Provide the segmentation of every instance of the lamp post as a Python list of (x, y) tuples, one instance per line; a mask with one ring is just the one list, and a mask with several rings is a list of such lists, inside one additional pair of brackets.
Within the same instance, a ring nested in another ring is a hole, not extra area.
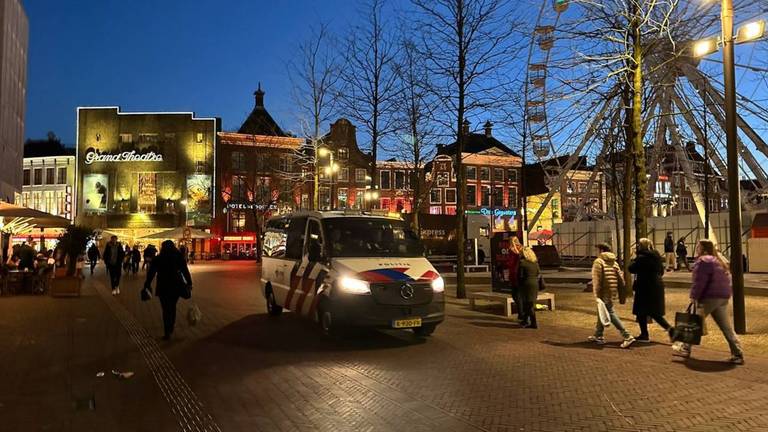
[[(722, 0), (721, 7), (721, 25), (723, 52), (725, 131), (726, 135), (728, 176), (729, 224), (731, 256), (730, 262), (732, 279), (734, 326), (736, 333), (741, 334), (746, 333), (743, 256), (741, 239), (742, 221), (740, 191), (739, 156), (737, 129), (736, 87), (735, 76), (734, 44), (752, 41), (762, 37), (765, 27), (765, 21), (759, 21), (747, 24), (740, 28), (734, 41), (733, 6), (732, 0)], [(698, 57), (713, 53), (717, 48), (717, 41), (714, 37), (696, 43), (693, 48), (693, 54)]]

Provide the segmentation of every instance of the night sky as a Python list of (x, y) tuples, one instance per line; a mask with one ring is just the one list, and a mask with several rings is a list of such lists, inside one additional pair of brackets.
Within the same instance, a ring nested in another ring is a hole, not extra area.
[(285, 66), (297, 44), (309, 34), (308, 26), (318, 20), (329, 21), (333, 30), (341, 32), (355, 16), (354, 3), (342, 0), (303, 0), (281, 1), (246, 0), (129, 0), (23, 0), (30, 24), (26, 130), (26, 137), (41, 138), (49, 131), (54, 131), (67, 145), (75, 142), (75, 107), (80, 106), (119, 106), (125, 111), (193, 111), (200, 116), (220, 116), (225, 130), (237, 129), (253, 107), (253, 92), (260, 80), (266, 92), (265, 105), (284, 129), (298, 130)]

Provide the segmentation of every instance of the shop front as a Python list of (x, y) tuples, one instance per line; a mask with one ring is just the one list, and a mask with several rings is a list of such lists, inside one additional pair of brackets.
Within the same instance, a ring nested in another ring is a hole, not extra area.
[[(214, 157), (219, 121), (213, 118), (205, 119), (197, 118), (191, 113), (122, 113), (117, 107), (107, 108), (79, 108), (77, 137), (76, 222), (117, 235), (123, 243), (143, 245), (149, 244), (142, 237), (178, 227), (188, 227), (210, 230), (215, 198), (213, 188)], [(204, 242), (193, 242), (202, 252), (207, 248)]]

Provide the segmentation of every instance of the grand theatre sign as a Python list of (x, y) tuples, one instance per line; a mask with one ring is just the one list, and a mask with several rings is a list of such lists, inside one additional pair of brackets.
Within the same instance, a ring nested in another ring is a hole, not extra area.
[(95, 162), (163, 162), (163, 155), (152, 151), (140, 153), (135, 150), (115, 153), (105, 152), (101, 152), (97, 150), (90, 149), (85, 153), (84, 160), (85, 164), (89, 165)]

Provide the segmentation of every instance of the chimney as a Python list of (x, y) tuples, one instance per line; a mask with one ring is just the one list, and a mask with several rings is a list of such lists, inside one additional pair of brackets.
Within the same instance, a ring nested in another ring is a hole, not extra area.
[(264, 96), (265, 92), (261, 89), (260, 81), (258, 84), (258, 89), (254, 92), (255, 100), (255, 107), (258, 108), (264, 108)]
[(490, 138), (491, 136), (492, 138), (492, 133), (493, 123), (489, 122), (491, 121), (486, 121), (484, 125), (485, 136)]
[(462, 127), (462, 134), (464, 135), (468, 135), (469, 133), (469, 128), (470, 124), (468, 120), (466, 118), (463, 122)]

